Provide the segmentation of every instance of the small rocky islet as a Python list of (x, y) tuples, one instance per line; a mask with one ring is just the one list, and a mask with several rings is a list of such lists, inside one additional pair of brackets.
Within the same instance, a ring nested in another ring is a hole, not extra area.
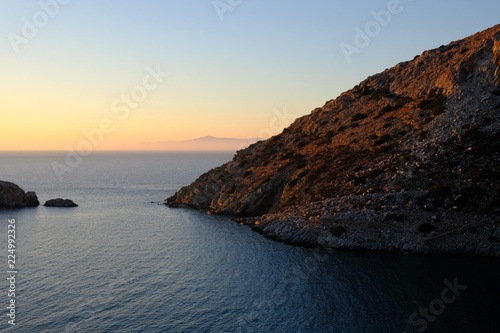
[(29, 207), (35, 207), (40, 204), (35, 192), (30, 191), (26, 192), (17, 185), (11, 182), (3, 181), (0, 180), (0, 208)]
[(297, 120), (280, 134), (237, 152), (233, 160), (200, 176), (197, 180), (164, 201), (171, 207), (189, 207), (215, 214), (236, 215), (238, 221), (272, 239), (296, 245), (349, 249), (445, 254), (500, 256), (500, 24), (487, 30), (429, 51), (368, 78), (352, 89)]
[[(31, 191), (26, 192), (21, 188), (17, 185), (11, 182), (5, 181), (0, 180), (0, 208), (13, 208), (32, 207), (36, 207), (40, 205), (38, 198), (35, 192)], [(44, 206), (51, 207), (75, 207), (79, 206), (72, 201), (73, 200), (67, 199), (58, 198), (56, 199), (52, 199), (45, 202)]]
[(51, 199), (46, 201), (44, 205), (44, 206), (49, 207), (77, 207), (78, 205), (71, 200), (69, 199), (55, 198), (57, 199)]

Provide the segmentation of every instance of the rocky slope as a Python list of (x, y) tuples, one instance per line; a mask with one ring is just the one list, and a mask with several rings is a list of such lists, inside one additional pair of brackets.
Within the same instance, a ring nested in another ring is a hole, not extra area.
[(35, 192), (26, 192), (17, 185), (13, 183), (4, 181), (0, 181), (0, 208), (15, 207), (29, 207), (38, 206), (39, 202)]
[(426, 52), (410, 61), (404, 62), (371, 77), (308, 115), (298, 119), (280, 134), (237, 152), (233, 160), (200, 176), (194, 183), (180, 190), (165, 202), (172, 207), (191, 207), (212, 213), (252, 217), (240, 220), (269, 237), (291, 243), (314, 246), (318, 244), (340, 248), (358, 248), (382, 250), (398, 250), (420, 253), (430, 252), (499, 255), (500, 171), (500, 25), (472, 36)]

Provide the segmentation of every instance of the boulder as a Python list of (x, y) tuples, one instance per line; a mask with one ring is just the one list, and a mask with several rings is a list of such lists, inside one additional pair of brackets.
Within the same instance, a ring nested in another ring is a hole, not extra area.
[(73, 200), (67, 199), (58, 198), (56, 199), (52, 199), (45, 202), (44, 206), (49, 207), (75, 207), (79, 206), (72, 201)]
[(0, 181), (0, 208), (11, 207), (34, 207), (40, 204), (37, 197), (35, 192), (26, 192), (17, 185), (13, 183), (5, 181)]

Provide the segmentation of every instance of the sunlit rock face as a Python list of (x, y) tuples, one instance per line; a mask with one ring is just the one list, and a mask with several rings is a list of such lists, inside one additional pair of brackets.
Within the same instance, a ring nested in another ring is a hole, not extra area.
[(401, 63), (392, 68), (368, 78), (357, 86), (296, 121), (279, 135), (258, 143), (238, 152), (232, 161), (203, 175), (191, 185), (182, 189), (166, 201), (171, 205), (183, 204), (216, 213), (243, 215), (254, 215), (271, 212), (284, 207), (327, 198), (367, 192), (389, 192), (427, 188), (440, 185), (460, 188), (465, 182), (470, 187), (477, 187), (491, 194), (493, 184), (477, 176), (480, 169), (494, 177), (497, 158), (500, 97), (499, 77), (500, 73), (500, 27), (497, 26), (465, 39), (425, 52), (411, 61)]
[[(310, 226), (318, 215), (326, 218), (319, 224), (323, 230), (331, 225), (325, 221), (335, 212), (324, 213), (332, 200), (340, 200), (339, 209), (347, 208), (342, 198), (357, 198), (373, 194), (384, 195), (386, 199), (372, 207), (382, 218), (388, 208), (423, 211), (458, 210), (472, 214), (485, 214), (490, 217), (498, 213), (500, 198), (500, 131), (500, 25), (466, 38), (425, 52), (411, 60), (372, 76), (323, 106), (298, 119), (280, 134), (239, 151), (231, 161), (202, 175), (190, 185), (183, 188), (166, 200), (166, 204), (174, 207), (187, 206), (217, 214), (226, 214), (249, 217), (295, 210), (295, 214), (306, 221), (296, 228)], [(394, 194), (403, 193), (421, 193), (418, 197), (401, 199)], [(257, 220), (260, 229), (264, 230), (267, 222)], [(360, 210), (364, 205), (349, 208)], [(309, 205), (323, 201), (324, 205)]]

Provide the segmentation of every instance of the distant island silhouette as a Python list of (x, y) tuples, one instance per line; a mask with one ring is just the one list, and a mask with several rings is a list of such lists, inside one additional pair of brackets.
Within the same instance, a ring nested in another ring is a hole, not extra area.
[(259, 138), (250, 138), (246, 139), (236, 138), (220, 138), (212, 136), (205, 136), (203, 137), (187, 140), (181, 140), (179, 141), (173, 140), (158, 142), (146, 142), (124, 147), (125, 148), (133, 150), (164, 150), (187, 151), (197, 151), (201, 150), (216, 151), (236, 151), (247, 147), (252, 144), (265, 139)]

